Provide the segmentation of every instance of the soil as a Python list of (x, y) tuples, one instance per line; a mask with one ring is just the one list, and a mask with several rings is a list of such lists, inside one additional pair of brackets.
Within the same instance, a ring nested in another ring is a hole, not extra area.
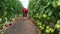
[(31, 20), (26, 18), (24, 20), (24, 17), (20, 17), (19, 20), (18, 20), (15, 22), (13, 24), (8, 30), (4, 31), (5, 34), (39, 34), (37, 32), (37, 28), (35, 24), (34, 23), (33, 25)]

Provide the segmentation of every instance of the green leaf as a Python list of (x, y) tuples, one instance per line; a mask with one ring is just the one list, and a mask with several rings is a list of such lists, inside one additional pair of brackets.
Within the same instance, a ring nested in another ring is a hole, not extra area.
[(56, 0), (53, 0), (52, 4), (54, 8), (55, 6), (56, 8)]

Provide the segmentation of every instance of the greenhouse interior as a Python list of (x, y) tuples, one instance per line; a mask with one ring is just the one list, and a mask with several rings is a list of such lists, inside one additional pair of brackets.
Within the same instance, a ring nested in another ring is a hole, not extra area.
[(60, 0), (0, 0), (0, 34), (60, 34)]

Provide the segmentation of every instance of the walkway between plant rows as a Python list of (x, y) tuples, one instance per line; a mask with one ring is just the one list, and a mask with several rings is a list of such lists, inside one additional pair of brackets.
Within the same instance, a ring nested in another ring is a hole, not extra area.
[(19, 20), (18, 20), (15, 22), (13, 24), (8, 30), (4, 31), (5, 33), (6, 34), (37, 34), (37, 28), (35, 24), (34, 25), (30, 19), (23, 19), (23, 17), (20, 17)]

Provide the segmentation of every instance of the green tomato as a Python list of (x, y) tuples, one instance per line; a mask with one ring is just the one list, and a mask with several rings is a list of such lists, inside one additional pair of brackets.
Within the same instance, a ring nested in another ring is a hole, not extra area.
[(50, 33), (50, 32), (47, 28), (46, 33)]
[(60, 20), (57, 20), (57, 24), (59, 24), (60, 22)]
[(51, 32), (54, 32), (53, 28), (52, 30), (51, 28)]
[(57, 1), (57, 6), (60, 6), (60, 0)]
[(40, 14), (36, 14), (36, 18), (40, 17), (38, 15)]
[(41, 29), (44, 29), (44, 27), (41, 27)]
[(36, 22), (39, 23), (39, 21)]
[(47, 29), (49, 29), (49, 26), (46, 26)]
[(5, 34), (3, 31), (2, 34)]
[(58, 24), (57, 23), (55, 27), (58, 29), (60, 29), (60, 25)]
[(41, 18), (40, 15), (39, 18)]
[(49, 28), (49, 31), (51, 31), (51, 28)]
[(45, 18), (48, 16), (45, 14), (43, 14), (42, 17)]
[(37, 25), (41, 25), (41, 23), (37, 23)]
[(50, 32), (54, 32), (54, 29), (50, 28), (49, 29)]
[(42, 28), (42, 26), (39, 26), (39, 28)]
[(37, 25), (43, 25), (40, 23), (43, 23), (38, 21), (37, 20)]
[(44, 29), (44, 28), (41, 24), (39, 27), (41, 30)]

